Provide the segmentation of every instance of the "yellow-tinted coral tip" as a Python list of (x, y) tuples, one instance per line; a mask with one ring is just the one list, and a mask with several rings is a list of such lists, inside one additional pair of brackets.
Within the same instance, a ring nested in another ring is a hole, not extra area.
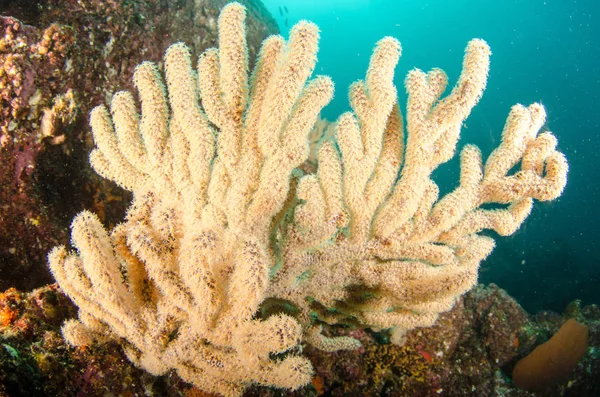
[(292, 28), (290, 32), (290, 42), (294, 42), (298, 40), (302, 40), (302, 42), (306, 42), (317, 43), (319, 39), (320, 31), (317, 25), (309, 21), (303, 20), (295, 24)]
[(489, 57), (492, 53), (490, 48), (488, 44), (485, 40), (477, 38), (475, 39), (470, 40), (465, 50), (465, 52), (476, 52), (480, 54), (485, 55)]
[(394, 54), (393, 55), (397, 57), (401, 55), (402, 50), (401, 43), (395, 38), (391, 36), (386, 36), (377, 42), (375, 52), (382, 51), (390, 55)]
[(223, 7), (219, 16), (219, 24), (223, 20), (232, 18), (236, 18), (242, 17), (242, 22), (245, 17), (245, 7), (241, 4), (237, 2), (231, 2)]

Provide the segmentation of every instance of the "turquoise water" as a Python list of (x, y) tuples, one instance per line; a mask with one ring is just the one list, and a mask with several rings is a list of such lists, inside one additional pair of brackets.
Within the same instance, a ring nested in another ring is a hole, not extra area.
[[(470, 38), (484, 38), (492, 48), (491, 68), (486, 93), (465, 124), (459, 146), (469, 143), (477, 144), (486, 156), (498, 144), (504, 121), (512, 104), (542, 102), (548, 111), (547, 127), (558, 137), (560, 150), (567, 155), (570, 165), (569, 182), (562, 197), (552, 203), (537, 203), (531, 215), (519, 231), (512, 236), (498, 239), (496, 251), (482, 265), (480, 276), (482, 283), (494, 282), (507, 290), (529, 311), (548, 309), (559, 311), (571, 300), (582, 299), (585, 304), (600, 303), (600, 199), (600, 50), (600, 0), (452, 0), (395, 0), (263, 0), (285, 34), (299, 19), (309, 19), (321, 27), (321, 46), (316, 73), (331, 75), (336, 84), (336, 96), (323, 113), (330, 120), (348, 109), (347, 87), (353, 81), (364, 77), (371, 51), (376, 41), (389, 34), (402, 42), (403, 54), (395, 73), (401, 104), (406, 102), (402, 81), (408, 70), (416, 67), (426, 70), (436, 66), (444, 69), (453, 85), (460, 71), (463, 51)], [(433, 175), (444, 189), (450, 189), (457, 179), (458, 163), (454, 160)]]

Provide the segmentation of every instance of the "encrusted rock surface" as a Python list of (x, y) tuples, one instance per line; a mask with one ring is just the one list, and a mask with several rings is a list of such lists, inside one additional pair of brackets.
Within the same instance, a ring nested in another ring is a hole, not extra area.
[[(0, 291), (12, 286), (27, 290), (52, 281), (46, 266), (46, 253), (55, 245), (68, 243), (68, 225), (75, 214), (85, 208), (92, 210), (109, 226), (121, 220), (130, 197), (121, 190), (96, 175), (88, 165), (87, 156), (92, 144), (87, 115), (93, 107), (109, 101), (115, 91), (133, 88), (131, 79), (135, 66), (145, 60), (159, 62), (167, 46), (180, 40), (186, 42), (192, 50), (194, 59), (203, 49), (216, 45), (216, 22), (220, 8), (228, 1), (222, 0), (145, 0), (123, 1), (87, 0), (70, 1), (28, 0), (24, 1), (0, 1), (0, 124), (0, 275)], [(278, 31), (276, 24), (259, 1), (246, 0), (249, 52), (253, 60), (263, 38)]]
[[(492, 284), (486, 287), (481, 285), (465, 295), (450, 312), (443, 314), (434, 327), (414, 330), (407, 335), (405, 344), (400, 347), (388, 342), (388, 333), (363, 330), (347, 330), (349, 334), (363, 341), (363, 348), (351, 352), (324, 353), (307, 346), (303, 350), (315, 366), (315, 375), (311, 384), (295, 392), (257, 387), (249, 389), (246, 396), (465, 396), (545, 396), (596, 396), (600, 394), (600, 309), (594, 305), (583, 307), (577, 302), (572, 303), (563, 314), (544, 312), (530, 316), (504, 291)], [(0, 396), (40, 396), (49, 395), (80, 396), (104, 396), (107, 391), (114, 395), (206, 396), (207, 395), (182, 382), (175, 373), (156, 378), (133, 366), (115, 343), (101, 344), (86, 348), (73, 348), (66, 345), (60, 335), (60, 324), (66, 319), (75, 315), (76, 309), (54, 284), (26, 294), (11, 288), (0, 296)], [(515, 363), (537, 345), (546, 341), (571, 316), (588, 326), (590, 331), (588, 352), (574, 370), (569, 380), (534, 394), (517, 388), (511, 383), (510, 374)]]

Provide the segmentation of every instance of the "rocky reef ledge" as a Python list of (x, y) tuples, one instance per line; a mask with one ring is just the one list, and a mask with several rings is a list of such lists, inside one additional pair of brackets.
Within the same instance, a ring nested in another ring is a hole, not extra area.
[[(402, 347), (390, 343), (388, 333), (365, 330), (346, 330), (347, 334), (360, 340), (364, 347), (358, 350), (326, 354), (307, 345), (303, 352), (315, 365), (315, 375), (310, 385), (294, 392), (257, 387), (248, 390), (246, 396), (466, 396), (592, 396), (600, 394), (600, 308), (595, 305), (582, 307), (579, 301), (571, 302), (562, 314), (544, 311), (530, 316), (503, 290), (493, 284), (486, 286), (480, 285), (460, 299), (452, 310), (441, 315), (435, 326), (411, 331)], [(60, 334), (60, 323), (75, 316), (76, 309), (54, 284), (26, 293), (10, 289), (0, 295), (0, 396), (93, 396), (118, 395), (207, 396), (181, 381), (174, 372), (158, 378), (132, 366), (116, 343), (99, 344), (89, 348), (74, 348), (67, 346)], [(510, 376), (515, 363), (553, 335), (569, 317), (589, 327), (589, 346), (586, 354), (571, 373), (568, 380), (534, 393), (519, 389), (513, 385)]]

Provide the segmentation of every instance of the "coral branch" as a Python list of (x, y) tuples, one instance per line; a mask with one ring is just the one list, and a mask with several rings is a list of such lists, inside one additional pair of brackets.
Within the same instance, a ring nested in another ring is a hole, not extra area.
[[(130, 92), (115, 93), (109, 112), (103, 105), (91, 111), (90, 121), (97, 148), (89, 156), (95, 171), (135, 193), (125, 221), (108, 233), (95, 215), (84, 211), (74, 219), (71, 232), (75, 253), (58, 246), (49, 255), (49, 264), (59, 285), (80, 308), (78, 320), (70, 320), (62, 327), (65, 338), (75, 346), (116, 338), (132, 361), (155, 375), (174, 370), (185, 380), (207, 391), (237, 397), (252, 383), (295, 389), (311, 381), (312, 364), (296, 352), (302, 340), (326, 351), (358, 348), (361, 343), (347, 336), (327, 337), (322, 332), (324, 323), (394, 329), (395, 339), (411, 329), (433, 325), (439, 313), (451, 309), (458, 297), (476, 285), (479, 265), (493, 250), (494, 239), (478, 234), (487, 228), (505, 236), (514, 233), (530, 213), (534, 200), (553, 200), (565, 188), (568, 166), (551, 132), (540, 132), (546, 118), (542, 105), (514, 106), (508, 117), (500, 146), (484, 161), (478, 148), (467, 144), (460, 154), (460, 185), (441, 198), (431, 172), (454, 155), (462, 124), (481, 96), (486, 85), (490, 51), (484, 40), (474, 39), (467, 46), (460, 78), (448, 96), (441, 98), (449, 80), (441, 70), (411, 71), (405, 81), (408, 97), (405, 127), (393, 81), (401, 50), (398, 40), (387, 36), (376, 44), (365, 79), (350, 86), (351, 111), (341, 115), (319, 142), (308, 142), (320, 112), (333, 96), (332, 79), (321, 75), (309, 80), (315, 66), (320, 30), (306, 20), (293, 27), (288, 43), (278, 36), (266, 39), (250, 77), (245, 36), (245, 9), (236, 2), (225, 6), (219, 19), (219, 48), (207, 49), (199, 58), (197, 75), (192, 69), (188, 47), (180, 43), (172, 45), (164, 55), (165, 83), (156, 65), (144, 62), (135, 70), (134, 81), (141, 103), (141, 115)], [(264, 314), (271, 300), (296, 306), (293, 314)], [(316, 172), (304, 175), (308, 158)]]

